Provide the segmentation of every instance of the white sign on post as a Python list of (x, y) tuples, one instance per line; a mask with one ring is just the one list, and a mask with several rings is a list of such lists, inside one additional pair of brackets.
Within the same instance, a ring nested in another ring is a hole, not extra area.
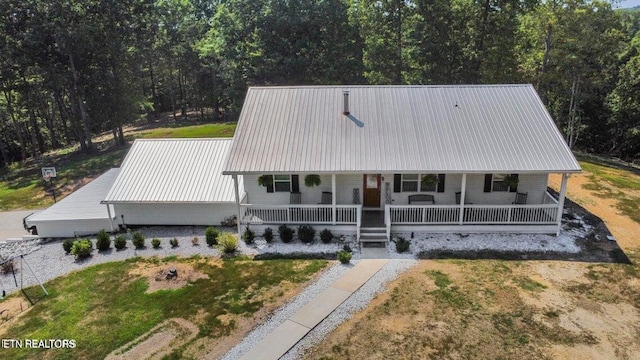
[(43, 167), (42, 170), (42, 175), (45, 181), (49, 181), (50, 179), (55, 178), (57, 177), (56, 172), (56, 168), (54, 167)]

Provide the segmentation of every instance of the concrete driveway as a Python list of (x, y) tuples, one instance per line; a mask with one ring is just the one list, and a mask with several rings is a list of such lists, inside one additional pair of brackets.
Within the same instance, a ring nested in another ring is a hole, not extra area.
[(33, 210), (25, 210), (4, 212), (0, 212), (0, 241), (3, 241), (9, 238), (21, 237), (29, 234), (23, 227), (23, 218), (34, 212), (41, 211), (38, 209)]

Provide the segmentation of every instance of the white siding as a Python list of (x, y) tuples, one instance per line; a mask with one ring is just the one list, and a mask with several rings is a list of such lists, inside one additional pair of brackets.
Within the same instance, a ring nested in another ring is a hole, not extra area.
[(161, 204), (140, 204), (133, 203), (129, 204), (114, 204), (117, 219), (119, 224), (122, 224), (124, 214), (124, 223), (127, 225), (219, 225), (221, 221), (230, 216), (237, 213), (237, 207), (233, 204), (209, 204), (187, 203)]
[(66, 220), (42, 221), (34, 222), (38, 232), (38, 236), (42, 238), (69, 238), (77, 236), (83, 236), (96, 234), (101, 230), (111, 231), (111, 224), (108, 218), (101, 219), (88, 219)]
[[(259, 186), (257, 180), (260, 175), (244, 175), (244, 189), (247, 194), (246, 202), (252, 204), (260, 204), (281, 205), (290, 203), (290, 192), (278, 192), (268, 193), (266, 187)], [(346, 175), (336, 175), (337, 204), (353, 204), (353, 188), (360, 188), (360, 198), (362, 202), (362, 174), (348, 174)], [(322, 192), (331, 192), (331, 174), (326, 174), (321, 175), (321, 185), (313, 188), (304, 186), (304, 176), (307, 174), (299, 174), (299, 187), (303, 204), (317, 204), (321, 202)]]

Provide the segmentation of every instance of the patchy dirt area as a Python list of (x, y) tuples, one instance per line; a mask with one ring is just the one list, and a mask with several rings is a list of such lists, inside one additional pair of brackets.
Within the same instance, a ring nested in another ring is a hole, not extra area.
[(107, 356), (105, 360), (118, 360), (137, 359), (141, 360), (154, 359), (161, 359), (170, 353), (174, 347), (178, 347), (195, 337), (198, 333), (198, 327), (192, 323), (183, 319), (177, 318), (175, 319), (169, 319), (160, 324), (144, 335)]
[(33, 307), (31, 305), (24, 297), (11, 297), (0, 301), (0, 339), (3, 336), (11, 324), (16, 322), (18, 318), (24, 314)]
[[(382, 358), (477, 359), (497, 358), (506, 359), (640, 359), (640, 250), (640, 225), (620, 211), (619, 199), (604, 197), (593, 189), (592, 173), (587, 172), (571, 176), (568, 185), (568, 205), (594, 229), (576, 243), (584, 250), (577, 256), (536, 258), (535, 254), (496, 257), (488, 254), (472, 257), (458, 256), (473, 261), (452, 259), (423, 261), (395, 281), (365, 309), (339, 327), (322, 342), (303, 354), (305, 359)], [(624, 191), (605, 181), (598, 181), (598, 189), (615, 193)], [(550, 176), (550, 187), (559, 190), (561, 176)], [(630, 190), (626, 197), (640, 197), (639, 191)], [(616, 241), (607, 240), (609, 231)], [(568, 216), (565, 220), (570, 224), (572, 219)]]
[(474, 261), (438, 260), (422, 262), (394, 282), (363, 311), (354, 316), (326, 338), (323, 342), (303, 355), (305, 359), (378, 358), (411, 359), (420, 354), (419, 358), (444, 359), (635, 359), (640, 357), (640, 293), (636, 270), (629, 270), (629, 265), (607, 264), (591, 264), (551, 261), (525, 261), (479, 260)]
[[(146, 278), (149, 286), (145, 293), (152, 293), (161, 290), (175, 290), (180, 288), (201, 278), (208, 279), (208, 275), (195, 270), (192, 264), (184, 262), (173, 261), (159, 265), (151, 263), (141, 263), (141, 265), (133, 269), (129, 274)], [(175, 270), (175, 277), (169, 274), (170, 270)]]

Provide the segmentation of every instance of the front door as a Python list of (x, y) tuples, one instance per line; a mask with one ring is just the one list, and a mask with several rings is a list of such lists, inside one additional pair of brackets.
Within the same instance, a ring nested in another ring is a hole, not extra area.
[(363, 203), (364, 207), (373, 207), (378, 208), (380, 207), (381, 191), (381, 174), (365, 174), (363, 177)]

